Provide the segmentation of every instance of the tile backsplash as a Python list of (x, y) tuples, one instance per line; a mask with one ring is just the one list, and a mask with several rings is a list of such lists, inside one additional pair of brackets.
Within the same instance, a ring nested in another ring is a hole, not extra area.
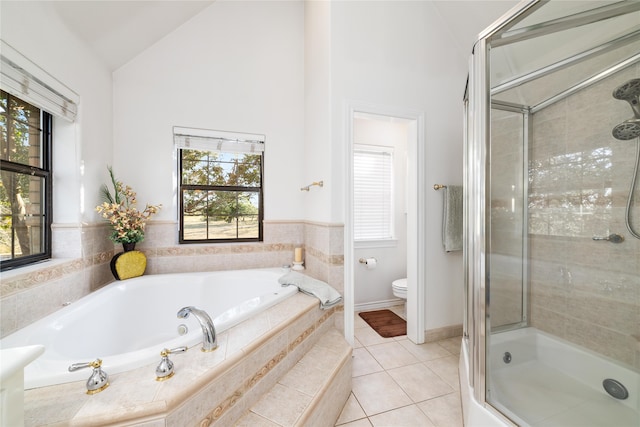
[[(136, 249), (142, 251), (147, 257), (147, 268), (145, 274), (153, 274), (276, 267), (292, 263), (296, 246), (304, 249), (306, 274), (327, 282), (342, 293), (343, 289), (343, 226), (299, 221), (264, 221), (264, 241), (256, 243), (206, 244), (190, 244), (178, 245), (177, 240), (177, 223), (164, 221), (150, 221), (147, 226), (145, 240), (137, 245)], [(5, 336), (61, 308), (65, 303), (74, 301), (98, 289), (114, 280), (109, 265), (111, 258), (122, 249), (108, 240), (109, 229), (105, 224), (55, 225), (53, 229), (53, 247), (54, 259), (39, 264), (2, 273), (0, 288), (0, 338)]]

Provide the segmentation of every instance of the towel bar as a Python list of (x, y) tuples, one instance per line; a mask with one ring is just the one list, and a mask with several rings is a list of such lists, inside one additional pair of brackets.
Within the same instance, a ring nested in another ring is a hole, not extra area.
[(314, 182), (300, 189), (302, 191), (310, 191), (310, 187), (315, 186), (323, 187), (323, 181), (316, 181), (318, 182)]
[(434, 184), (433, 188), (437, 191), (438, 190), (443, 188), (447, 188), (447, 186), (446, 185), (438, 184)]

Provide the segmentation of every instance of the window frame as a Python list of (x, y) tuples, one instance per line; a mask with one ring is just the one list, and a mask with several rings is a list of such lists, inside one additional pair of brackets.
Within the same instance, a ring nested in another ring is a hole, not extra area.
[[(43, 207), (42, 212), (44, 219), (42, 224), (41, 237), (42, 249), (39, 253), (5, 260), (0, 263), (0, 272), (37, 263), (52, 258), (52, 228), (53, 206), (53, 158), (52, 154), (53, 144), (53, 115), (41, 108), (6, 91), (8, 97), (7, 101), (14, 98), (38, 108), (40, 112), (41, 140), (41, 167), (32, 166), (14, 162), (8, 160), (0, 159), (0, 169), (15, 173), (24, 174), (42, 178), (44, 182), (43, 189), (41, 194)], [(14, 119), (7, 113), (7, 126), (9, 129), (9, 122)], [(12, 223), (12, 235), (13, 233), (13, 221)]]
[[(264, 200), (264, 168), (265, 156), (264, 151), (252, 154), (256, 155), (260, 155), (260, 187), (205, 185), (183, 184), (183, 151), (193, 151), (192, 149), (177, 147), (178, 173), (178, 200), (179, 232), (179, 244), (227, 243), (256, 242), (263, 242)], [(249, 192), (258, 193), (258, 237), (254, 237), (248, 238), (244, 237), (221, 239), (217, 238), (213, 239), (184, 239), (184, 192), (189, 190), (210, 191), (220, 191), (240, 193), (241, 192)], [(231, 153), (234, 151), (219, 151), (214, 149), (210, 150), (199, 149), (195, 151), (204, 151)]]
[(387, 225), (389, 233), (387, 237), (378, 236), (369, 238), (362, 238), (356, 234), (357, 223), (358, 219), (356, 208), (355, 193), (354, 196), (354, 245), (358, 248), (385, 247), (393, 247), (397, 244), (395, 217), (395, 205), (396, 191), (394, 182), (395, 178), (395, 149), (393, 146), (381, 145), (375, 145), (359, 143), (353, 145), (353, 150), (354, 174), (353, 179), (355, 188), (357, 178), (355, 163), (357, 154), (366, 152), (373, 153), (378, 153), (389, 156), (389, 181), (388, 179), (389, 189), (388, 217), (389, 219)]

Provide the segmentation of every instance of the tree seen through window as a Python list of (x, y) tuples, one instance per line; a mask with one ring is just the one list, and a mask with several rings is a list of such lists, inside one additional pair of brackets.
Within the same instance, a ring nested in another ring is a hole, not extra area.
[(192, 150), (180, 149), (181, 167), (181, 241), (185, 242), (228, 241), (232, 240), (239, 241), (261, 240), (262, 204), (262, 154)]

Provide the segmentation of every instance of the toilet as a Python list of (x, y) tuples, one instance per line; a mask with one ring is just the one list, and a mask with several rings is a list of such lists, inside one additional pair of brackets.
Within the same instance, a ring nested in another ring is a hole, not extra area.
[(393, 295), (404, 300), (403, 314), (406, 319), (406, 311), (407, 289), (407, 278), (402, 278), (392, 281), (392, 287)]
[(392, 283), (392, 290), (395, 297), (401, 298), (405, 300), (407, 299), (407, 278), (402, 278), (400, 279), (394, 280)]

